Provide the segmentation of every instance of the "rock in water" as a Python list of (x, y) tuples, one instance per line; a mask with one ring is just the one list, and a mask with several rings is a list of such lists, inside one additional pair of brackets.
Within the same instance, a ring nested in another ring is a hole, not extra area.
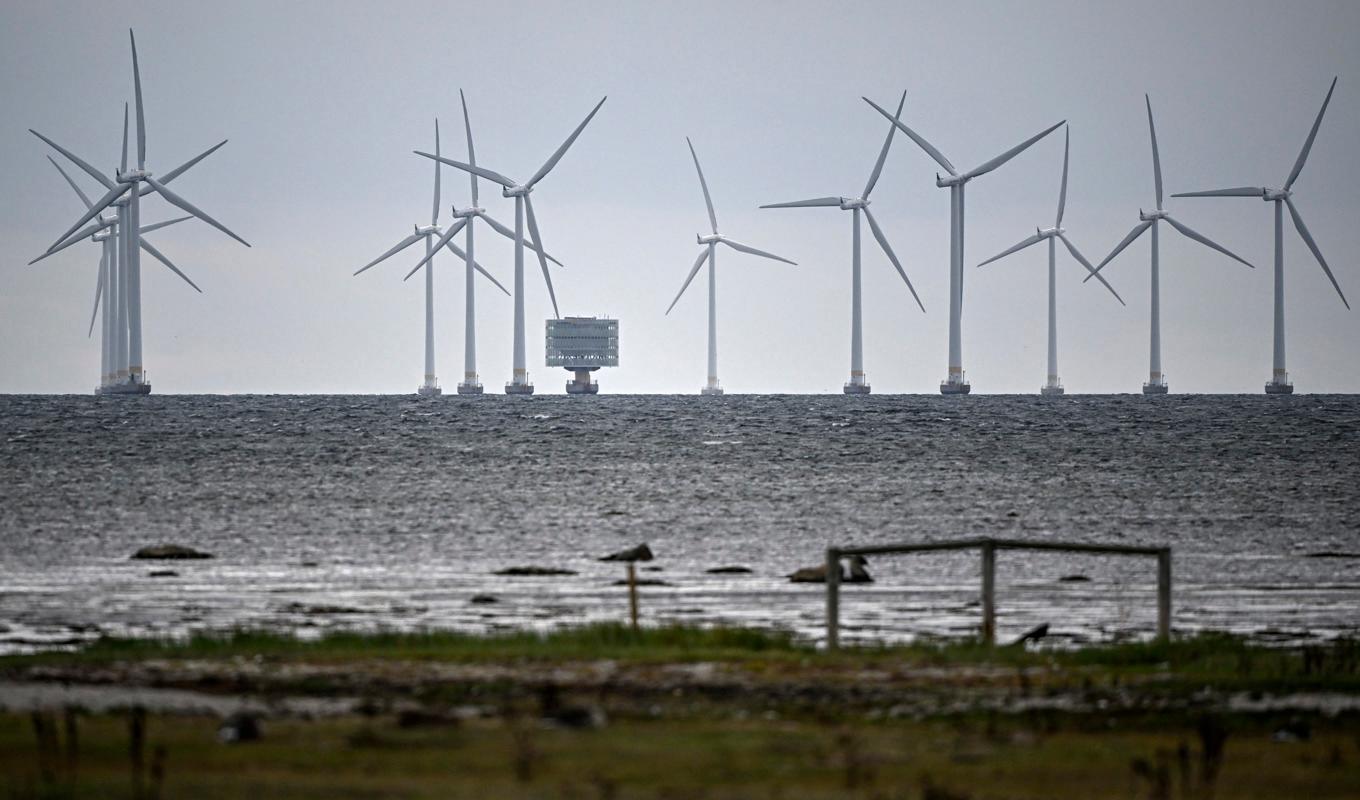
[(649, 561), (654, 560), (654, 555), (647, 544), (643, 543), (635, 547), (614, 553), (599, 559), (601, 561), (617, 561), (626, 562)]
[(504, 569), (492, 573), (498, 576), (569, 576), (578, 574), (575, 571), (563, 569), (539, 567), (535, 566), (523, 566)]
[(158, 577), (178, 577), (178, 572), (171, 570), (153, 570), (148, 573), (149, 577), (157, 578)]
[[(866, 568), (867, 560), (861, 556), (856, 555), (848, 558), (850, 568), (848, 576), (843, 565), (841, 567), (841, 583), (868, 583), (873, 581)], [(801, 568), (788, 576), (791, 582), (804, 583), (826, 583), (826, 566)]]
[(155, 560), (198, 559), (209, 559), (214, 557), (212, 554), (196, 550), (189, 547), (171, 544), (142, 547), (131, 556), (132, 559)]
[(1079, 574), (1074, 574), (1070, 575), (1066, 575), (1059, 578), (1059, 582), (1070, 583), (1081, 583), (1090, 582), (1091, 578), (1085, 575)]
[(486, 594), (478, 594), (473, 596), (469, 601), (473, 604), (493, 604), (499, 602), (497, 596)]
[(706, 574), (749, 574), (753, 572), (750, 568), (742, 566), (725, 566), (706, 570)]

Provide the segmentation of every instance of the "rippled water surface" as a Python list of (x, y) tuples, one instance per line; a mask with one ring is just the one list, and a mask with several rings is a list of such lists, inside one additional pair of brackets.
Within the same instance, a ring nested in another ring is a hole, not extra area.
[[(668, 585), (643, 588), (642, 619), (775, 625), (818, 636), (824, 620), (821, 587), (788, 583), (786, 573), (819, 562), (826, 545), (980, 536), (1171, 545), (1175, 551), (1175, 625), (1184, 630), (1214, 627), (1288, 640), (1360, 630), (1360, 398), (1349, 396), (1024, 397), (652, 396), (442, 398), (307, 396), (93, 398), (0, 396), (0, 651), (58, 644), (105, 633), (153, 633), (259, 625), (311, 631), (335, 627), (456, 628), (547, 627), (626, 615), (622, 567), (596, 557), (646, 540), (658, 557), (639, 575)], [(1004, 637), (1043, 621), (1074, 641), (1147, 634), (1154, 622), (1154, 569), (1150, 559), (1007, 553), (998, 562), (1000, 629)], [(874, 558), (872, 585), (846, 587), (842, 616), (850, 637), (893, 639), (966, 633), (977, 624), (978, 560), (976, 553)], [(128, 559), (139, 546), (171, 542), (210, 551), (213, 560), (157, 563)], [(500, 579), (493, 571), (522, 564), (565, 568), (578, 576)], [(729, 564), (750, 567), (750, 575), (710, 575), (704, 570)], [(476, 594), (495, 595), (497, 603), (471, 603)]]

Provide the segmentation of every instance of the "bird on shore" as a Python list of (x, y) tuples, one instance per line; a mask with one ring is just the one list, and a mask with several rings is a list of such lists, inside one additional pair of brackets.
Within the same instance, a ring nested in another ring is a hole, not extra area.
[[(846, 559), (851, 567), (847, 576), (844, 565), (840, 565), (840, 579), (842, 583), (871, 583), (873, 579), (866, 570), (867, 561), (863, 556), (853, 555)], [(791, 582), (802, 583), (825, 583), (827, 575), (826, 565), (803, 568), (796, 571), (788, 576)]]

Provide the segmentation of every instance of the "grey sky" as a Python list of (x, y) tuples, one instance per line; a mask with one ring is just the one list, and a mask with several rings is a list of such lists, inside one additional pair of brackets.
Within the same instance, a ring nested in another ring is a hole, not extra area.
[[(531, 174), (603, 94), (610, 101), (534, 197), (547, 247), (567, 265), (553, 275), (563, 313), (620, 317), (623, 366), (599, 375), (605, 392), (695, 392), (705, 379), (704, 287), (694, 286), (669, 317), (662, 315), (694, 259), (707, 216), (683, 137), (691, 135), (709, 179), (723, 233), (799, 261), (797, 268), (723, 251), (719, 260), (719, 373), (728, 392), (837, 392), (849, 373), (850, 215), (828, 209), (756, 210), (760, 203), (861, 191), (888, 125), (859, 96), (887, 104), (909, 89), (904, 118), (962, 167), (982, 162), (1061, 118), (1072, 125), (1072, 160), (1066, 229), (1093, 262), (1103, 257), (1154, 203), (1143, 92), (1151, 93), (1169, 192), (1249, 184), (1279, 185), (1287, 175), (1333, 75), (1341, 79), (1295, 198), (1350, 300), (1360, 302), (1360, 158), (1360, 3), (1047, 3), (132, 3), (6, 2), (0, 9), (0, 158), (10, 190), (0, 197), (0, 392), (90, 392), (98, 379), (99, 341), (85, 338), (99, 257), (94, 245), (81, 244), (35, 267), (26, 267), (81, 211), (29, 126), (110, 169), (116, 163), (122, 102), (132, 94), (126, 27), (136, 27), (146, 96), (149, 167), (163, 172), (225, 137), (231, 142), (175, 184), (181, 193), (252, 242), (249, 250), (198, 222), (148, 236), (206, 290), (199, 296), (151, 260), (143, 268), (145, 367), (158, 392), (413, 392), (422, 375), (422, 291), (405, 253), (356, 278), (349, 275), (429, 217), (432, 166), (410, 151), (431, 148), (433, 117), (443, 121), (445, 154), (464, 156), (456, 90), (466, 90), (481, 164), (521, 178)], [(1168, 200), (1177, 217), (1258, 265), (1254, 272), (1168, 231), (1162, 238), (1164, 366), (1173, 392), (1258, 392), (1270, 373), (1272, 213), (1260, 200)], [(977, 392), (1036, 392), (1044, 377), (1046, 268), (1042, 246), (981, 269), (972, 266), (1053, 221), (1063, 146), (1060, 131), (969, 188), (963, 361)], [(900, 135), (873, 198), (875, 213), (927, 306), (924, 316), (865, 230), (865, 365), (875, 392), (934, 392), (947, 367), (948, 192), (934, 187), (935, 163)], [(1137, 391), (1147, 372), (1148, 246), (1145, 236), (1106, 269), (1129, 306), (1124, 309), (1059, 253), (1059, 371), (1069, 391)], [(1360, 310), (1347, 312), (1291, 226), (1285, 225), (1289, 371), (1302, 391), (1360, 391)], [(445, 256), (437, 260), (438, 375), (448, 391), (462, 375), (462, 265)], [(511, 302), (483, 280), (479, 285), (479, 373), (490, 392), (510, 378)], [(526, 275), (530, 372), (540, 392), (560, 393), (568, 373), (542, 367), (542, 320), (552, 312), (535, 263)], [(478, 259), (508, 285), (513, 246), (482, 228)], [(445, 170), (444, 205), (469, 203), (466, 176)], [(483, 181), (481, 204), (509, 223), (513, 206)], [(159, 199), (143, 205), (144, 221), (172, 216)]]

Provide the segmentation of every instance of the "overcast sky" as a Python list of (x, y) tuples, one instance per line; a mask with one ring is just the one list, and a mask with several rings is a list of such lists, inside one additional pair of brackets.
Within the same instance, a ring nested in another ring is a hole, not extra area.
[[(0, 392), (90, 392), (99, 379), (99, 340), (85, 338), (97, 275), (98, 247), (84, 242), (34, 267), (24, 266), (81, 214), (81, 204), (48, 163), (31, 126), (107, 169), (116, 165), (123, 102), (133, 92), (126, 27), (137, 31), (148, 125), (148, 169), (164, 172), (225, 137), (231, 142), (176, 182), (176, 190), (252, 242), (249, 250), (197, 221), (147, 236), (205, 289), (200, 296), (149, 258), (143, 258), (144, 364), (157, 392), (411, 393), (422, 377), (423, 285), (400, 279), (419, 258), (414, 248), (357, 278), (350, 274), (429, 219), (432, 165), (410, 151), (431, 148), (436, 115), (450, 157), (465, 156), (457, 89), (466, 90), (480, 164), (521, 179), (530, 176), (602, 95), (610, 99), (534, 197), (546, 246), (567, 265), (553, 273), (562, 314), (620, 317), (622, 366), (596, 374), (605, 392), (694, 392), (705, 382), (705, 288), (699, 279), (668, 317), (664, 313), (695, 257), (707, 217), (684, 137), (694, 138), (725, 234), (798, 261), (796, 268), (723, 250), (718, 261), (719, 375), (728, 392), (839, 392), (849, 371), (851, 215), (835, 209), (757, 210), (760, 203), (861, 192), (888, 126), (859, 96), (887, 104), (908, 89), (904, 119), (962, 168), (973, 167), (1062, 118), (1071, 124), (1072, 160), (1065, 228), (1093, 262), (1105, 256), (1155, 201), (1143, 93), (1153, 98), (1167, 191), (1283, 183), (1334, 74), (1341, 77), (1295, 199), (1356, 311), (1346, 310), (1286, 218), (1285, 243), (1289, 371), (1301, 391), (1360, 392), (1360, 158), (1360, 4), (1349, 2), (938, 3), (714, 2), (653, 3), (179, 2), (6, 2), (0, 5), (0, 160), (8, 189), (0, 198)], [(1252, 271), (1162, 228), (1163, 365), (1173, 392), (1258, 392), (1271, 373), (1272, 208), (1252, 199), (1167, 200), (1176, 217), (1259, 266)], [(976, 392), (1036, 392), (1045, 377), (1046, 257), (1041, 245), (978, 270), (974, 265), (1054, 220), (1062, 153), (1060, 131), (968, 188), (964, 365)], [(864, 229), (865, 368), (876, 393), (935, 392), (947, 369), (949, 192), (934, 187), (935, 164), (906, 137), (897, 136), (872, 206), (928, 310), (924, 315)], [(1105, 269), (1129, 307), (1121, 307), (1063, 252), (1059, 252), (1059, 372), (1070, 392), (1136, 392), (1148, 375), (1149, 243), (1146, 235)], [(437, 374), (450, 392), (463, 374), (463, 266), (449, 256), (436, 259)], [(478, 368), (487, 390), (498, 392), (511, 372), (511, 300), (478, 282)], [(540, 392), (560, 393), (568, 373), (543, 367), (543, 321), (552, 311), (534, 261), (526, 271), (529, 371)], [(477, 259), (509, 286), (514, 246), (482, 226)], [(444, 206), (469, 204), (467, 176), (445, 169)], [(514, 205), (483, 181), (482, 205), (509, 225)], [(143, 222), (173, 216), (162, 199), (143, 202)]]

